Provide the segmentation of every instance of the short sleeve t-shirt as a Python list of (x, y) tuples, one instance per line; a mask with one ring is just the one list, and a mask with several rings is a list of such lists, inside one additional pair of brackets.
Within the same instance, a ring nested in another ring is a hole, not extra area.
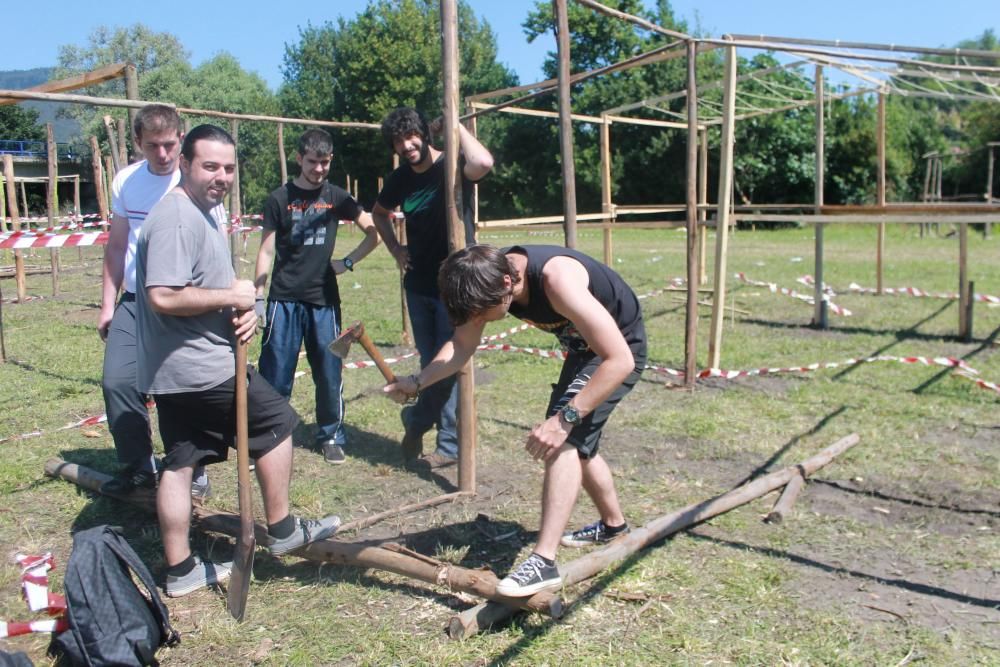
[[(438, 272), (441, 264), (448, 255), (448, 230), (446, 212), (447, 198), (445, 194), (445, 162), (443, 152), (427, 171), (418, 174), (407, 164), (402, 165), (391, 173), (378, 197), (378, 203), (389, 211), (400, 206), (405, 218), (407, 244), (411, 266), (404, 278), (404, 287), (419, 294), (435, 297), (439, 295), (437, 283)], [(465, 229), (466, 246), (474, 242), (474, 234), (472, 200), (473, 182), (463, 176), (462, 183), (462, 216)]]
[(329, 183), (312, 190), (303, 189), (290, 182), (271, 193), (265, 205), (263, 221), (264, 230), (275, 231), (275, 258), (269, 295), (272, 300), (297, 301), (323, 306), (337, 305), (340, 301), (336, 275), (330, 263), (335, 248), (339, 220), (357, 220), (363, 209), (345, 190)]
[(151, 394), (166, 394), (201, 391), (213, 388), (233, 376), (235, 370), (233, 312), (230, 307), (191, 316), (175, 316), (158, 313), (149, 304), (145, 289), (153, 286), (180, 287), (191, 286), (208, 289), (230, 288), (235, 277), (221, 221), (214, 215), (218, 209), (206, 215), (183, 193), (172, 190), (151, 210), (142, 229), (137, 250), (137, 282), (142, 288), (137, 291), (138, 390)]
[(112, 182), (112, 212), (127, 219), (129, 225), (128, 244), (126, 250), (123, 281), (124, 291), (135, 293), (136, 289), (136, 279), (135, 256), (139, 232), (149, 212), (162, 197), (177, 185), (180, 179), (180, 172), (177, 168), (170, 175), (157, 175), (149, 171), (147, 161), (143, 160), (128, 166), (117, 173)]

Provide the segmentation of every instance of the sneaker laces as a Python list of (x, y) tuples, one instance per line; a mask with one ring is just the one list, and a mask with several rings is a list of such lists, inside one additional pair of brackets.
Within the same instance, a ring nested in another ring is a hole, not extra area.
[(521, 564), (509, 577), (522, 585), (531, 581), (535, 578), (539, 580), (543, 578), (542, 570), (546, 565), (539, 557), (532, 555)]
[(598, 520), (597, 522), (585, 526), (574, 533), (572, 537), (579, 539), (588, 538), (592, 538), (596, 540), (600, 539), (601, 535), (606, 532), (606, 528), (602, 520)]

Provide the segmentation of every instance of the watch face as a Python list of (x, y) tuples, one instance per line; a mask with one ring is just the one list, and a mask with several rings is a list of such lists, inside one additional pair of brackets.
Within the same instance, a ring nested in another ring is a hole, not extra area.
[(348, 270), (353, 270), (354, 262), (348, 257), (346, 257), (342, 260), (345, 266)]
[(576, 409), (568, 405), (562, 409), (561, 413), (565, 421), (569, 424), (575, 425), (580, 422), (580, 417), (579, 413)]

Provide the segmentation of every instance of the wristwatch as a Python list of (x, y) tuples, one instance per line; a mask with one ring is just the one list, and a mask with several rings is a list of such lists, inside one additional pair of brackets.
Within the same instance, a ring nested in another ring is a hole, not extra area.
[(349, 256), (345, 256), (342, 261), (345, 267), (349, 271), (354, 271), (354, 262)]
[(568, 424), (572, 426), (578, 425), (581, 421), (581, 416), (578, 410), (574, 407), (568, 404), (560, 411), (561, 418)]

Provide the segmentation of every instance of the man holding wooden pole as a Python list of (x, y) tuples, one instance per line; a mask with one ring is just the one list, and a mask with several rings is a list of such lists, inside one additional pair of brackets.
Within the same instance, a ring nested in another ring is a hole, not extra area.
[[(234, 341), (249, 341), (256, 329), (254, 282), (237, 279), (229, 258), (223, 223), (211, 214), (229, 191), (237, 163), (233, 137), (215, 125), (200, 125), (185, 136), (180, 157), (181, 182), (149, 212), (137, 249), (139, 389), (157, 397), (160, 433), (166, 453), (157, 494), (157, 507), (167, 566), (166, 593), (173, 598), (222, 581), (229, 577), (233, 564), (204, 562), (192, 554), (188, 540), (191, 510), (190, 483), (195, 466), (226, 460), (236, 432)], [(284, 554), (334, 534), (341, 521), (336, 515), (317, 520), (297, 518), (290, 513), (288, 493), (292, 466), (292, 432), (299, 420), (287, 400), (251, 369), (247, 369), (248, 447), (261, 489), (268, 528), (268, 548), (273, 555)]]
[[(453, 330), (438, 292), (437, 277), (439, 268), (449, 252), (449, 236), (446, 210), (452, 193), (445, 192), (445, 154), (431, 145), (431, 130), (423, 114), (413, 108), (399, 108), (390, 113), (382, 123), (382, 136), (388, 146), (401, 160), (401, 165), (391, 173), (378, 197), (372, 212), (372, 218), (387, 248), (405, 274), (404, 285), (415, 344), (419, 353), (421, 367), (428, 365), (443, 344), (452, 337)], [(422, 440), (425, 433), (437, 426), (437, 450), (420, 460), (431, 469), (453, 465), (458, 455), (457, 412), (458, 394), (456, 381), (450, 377), (433, 388), (421, 393), (415, 406), (404, 409), (401, 415), (405, 431), (402, 443), (404, 458), (411, 464), (422, 454)], [(466, 129), (459, 125), (462, 181), (462, 217), (465, 225), (466, 243), (474, 242), (472, 203), (473, 184), (486, 176), (493, 167), (493, 155)], [(392, 210), (401, 207), (405, 217), (406, 245), (400, 244), (392, 224)]]
[[(383, 389), (393, 399), (402, 402), (460, 370), (476, 350), (486, 324), (511, 314), (557, 336), (567, 356), (558, 381), (553, 387), (544, 421), (532, 428), (525, 445), (530, 456), (545, 463), (540, 533), (533, 553), (496, 586), (497, 594), (520, 598), (562, 584), (555, 560), (558, 545), (578, 547), (608, 542), (630, 532), (619, 503), (609, 465), (597, 452), (605, 423), (618, 403), (636, 385), (646, 363), (646, 335), (638, 299), (619, 274), (579, 251), (555, 246), (513, 246), (502, 250), (478, 244), (456, 252), (443, 263), (439, 278), (441, 296), (456, 332), (421, 373), (398, 379)], [(582, 485), (600, 513), (599, 521), (578, 530), (564, 532)]]
[[(151, 103), (137, 113), (133, 129), (136, 144), (146, 158), (116, 173), (112, 186), (112, 211), (109, 237), (104, 256), (102, 302), (97, 331), (105, 343), (102, 386), (108, 423), (122, 470), (101, 488), (103, 493), (120, 496), (128, 494), (138, 488), (156, 488), (156, 474), (146, 397), (139, 392), (136, 385), (136, 278), (135, 259), (138, 236), (148, 213), (159, 200), (179, 183), (178, 160), (183, 137), (180, 117), (173, 107)], [(192, 483), (192, 495), (201, 500), (209, 494), (209, 483), (203, 467), (198, 467)], [(224, 220), (225, 212), (221, 207), (217, 214)]]

